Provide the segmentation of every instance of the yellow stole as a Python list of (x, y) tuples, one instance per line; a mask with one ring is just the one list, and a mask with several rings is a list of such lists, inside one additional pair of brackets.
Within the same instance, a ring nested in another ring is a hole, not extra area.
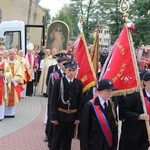
[[(14, 106), (14, 87), (15, 86), (11, 85), (11, 90), (9, 94), (8, 95), (8, 106)], [(11, 69), (12, 75), (13, 77), (14, 75), (14, 63), (9, 63)]]

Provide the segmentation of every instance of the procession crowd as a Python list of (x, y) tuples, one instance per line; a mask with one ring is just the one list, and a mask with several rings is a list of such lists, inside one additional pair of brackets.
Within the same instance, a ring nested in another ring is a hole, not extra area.
[[(77, 137), (80, 141), (80, 146), (81, 150), (137, 150), (147, 150), (149, 146), (149, 131), (146, 125), (147, 122), (149, 127), (150, 104), (149, 100), (150, 94), (150, 71), (141, 71), (140, 74), (144, 97), (147, 113), (145, 113), (139, 92), (135, 92), (128, 95), (118, 96), (113, 96), (113, 91), (116, 89), (113, 83), (110, 79), (102, 79), (98, 82), (98, 86), (94, 86), (84, 93), (82, 87), (82, 82), (76, 78), (79, 68), (77, 63), (73, 58), (72, 53), (67, 53), (64, 51), (57, 52), (57, 49), (44, 49), (40, 51), (35, 51), (32, 42), (27, 45), (27, 53), (25, 56), (23, 51), (13, 48), (9, 50), (6, 50), (4, 45), (0, 45), (0, 118), (1, 122), (5, 117), (15, 117), (15, 107), (24, 96), (33, 96), (36, 89), (44, 95), (48, 100), (46, 109), (45, 120), (46, 127), (45, 132), (46, 137), (44, 139), (48, 144), (49, 150), (71, 150), (71, 145), (72, 139), (77, 133)], [(122, 123), (120, 138), (118, 135), (118, 123), (119, 119)], [(34, 86), (38, 86), (37, 87), (34, 92)]]

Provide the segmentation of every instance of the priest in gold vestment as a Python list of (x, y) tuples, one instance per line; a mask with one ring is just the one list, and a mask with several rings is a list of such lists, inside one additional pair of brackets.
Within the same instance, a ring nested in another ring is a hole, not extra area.
[(6, 100), (5, 107), (5, 117), (14, 117), (15, 115), (15, 107), (19, 102), (21, 98), (21, 93), (23, 89), (22, 88), (23, 79), (22, 76), (22, 70), (21, 63), (17, 60), (15, 58), (16, 53), (14, 49), (10, 49), (9, 52), (9, 57), (7, 61), (8, 62), (11, 69), (12, 74), (11, 83), (11, 90), (9, 94), (8, 95), (8, 99)]
[(23, 99), (26, 95), (26, 88), (27, 84), (31, 77), (30, 72), (31, 72), (29, 63), (26, 58), (24, 58), (23, 50), (19, 50), (18, 53), (17, 57), (16, 57), (19, 62), (21, 63), (22, 69), (23, 73), (22, 71), (23, 84), (21, 85), (23, 85), (23, 89), (25, 89), (21, 92), (21, 96)]
[(5, 100), (7, 100), (8, 94), (10, 90), (11, 82), (12, 75), (11, 72), (9, 64), (3, 60), (3, 53), (4, 52), (0, 51), (0, 122), (3, 118), (4, 119), (5, 104)]
[(53, 57), (57, 52), (57, 50), (55, 49), (51, 49), (53, 50), (46, 49), (45, 52), (45, 57), (42, 61), (41, 59), (40, 68), (42, 73), (41, 74), (38, 86), (38, 91), (42, 93), (43, 93), (44, 96), (47, 96), (47, 92), (46, 79), (49, 66), (53, 65), (55, 61), (56, 64), (57, 63), (55, 59)]

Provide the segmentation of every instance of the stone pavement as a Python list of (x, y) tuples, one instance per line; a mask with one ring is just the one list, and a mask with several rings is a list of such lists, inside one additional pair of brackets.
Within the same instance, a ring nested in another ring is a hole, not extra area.
[[(38, 94), (35, 96), (23, 98), (20, 102), (16, 107), (16, 113), (15, 118), (4, 118), (4, 120), (0, 121), (0, 150), (48, 150), (47, 143), (43, 142), (43, 138), (45, 137), (45, 131), (44, 133), (45, 128), (44, 121), (45, 109), (47, 102), (47, 98), (44, 97)], [(77, 139), (73, 139), (72, 146), (71, 150), (80, 150), (79, 145), (79, 140)]]

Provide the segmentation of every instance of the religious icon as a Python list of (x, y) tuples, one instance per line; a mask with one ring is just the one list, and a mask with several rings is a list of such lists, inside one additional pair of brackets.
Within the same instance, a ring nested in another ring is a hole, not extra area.
[(53, 22), (52, 22), (48, 28), (47, 35), (47, 37), (46, 48), (51, 49), (55, 48), (59, 51), (63, 50), (67, 50), (69, 37), (69, 28), (68, 26), (65, 22), (57, 20)]

